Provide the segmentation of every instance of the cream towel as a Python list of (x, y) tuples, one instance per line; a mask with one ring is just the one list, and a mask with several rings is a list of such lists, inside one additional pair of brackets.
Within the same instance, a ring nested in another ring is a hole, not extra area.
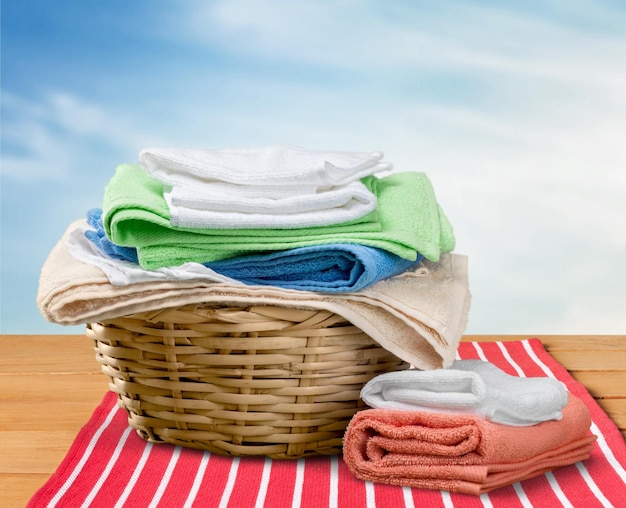
[(426, 261), (416, 269), (377, 283), (361, 291), (331, 296), (320, 293), (283, 289), (267, 286), (246, 286), (197, 280), (144, 282), (125, 286), (113, 286), (99, 268), (76, 260), (67, 250), (67, 235), (82, 221), (78, 221), (69, 227), (65, 234), (51, 251), (42, 268), (36, 305), (47, 320), (65, 325), (73, 325), (100, 321), (136, 313), (188, 304), (203, 303), (221, 305), (274, 305), (295, 308), (325, 309), (340, 315), (365, 332), (383, 347), (402, 359), (424, 370), (446, 367), (452, 364), (461, 337), (466, 325), (470, 302), (467, 271), (467, 257), (455, 254), (444, 254), (438, 263)]

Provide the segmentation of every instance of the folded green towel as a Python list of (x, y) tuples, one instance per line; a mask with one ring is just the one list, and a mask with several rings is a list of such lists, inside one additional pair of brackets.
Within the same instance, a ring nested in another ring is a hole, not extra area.
[(168, 208), (163, 196), (163, 188), (160, 182), (151, 178), (140, 166), (124, 164), (119, 166), (105, 189), (103, 204), (103, 223), (107, 236), (117, 245), (136, 247), (140, 265), (147, 269), (177, 265), (190, 261), (205, 263), (251, 253), (341, 242), (357, 243), (383, 249), (409, 260), (416, 260), (418, 252), (431, 261), (438, 261), (441, 252), (449, 252), (454, 248), (455, 240), (451, 225), (436, 201), (432, 185), (425, 174), (409, 172), (394, 174), (381, 178), (370, 176), (361, 180), (377, 197), (377, 209), (359, 220), (336, 225), (291, 229), (195, 229), (170, 226)]

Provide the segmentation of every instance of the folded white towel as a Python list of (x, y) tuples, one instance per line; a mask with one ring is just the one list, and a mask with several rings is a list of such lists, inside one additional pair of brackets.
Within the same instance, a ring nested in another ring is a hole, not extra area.
[(391, 169), (391, 163), (382, 162), (383, 153), (379, 151), (369, 153), (361, 152), (309, 150), (301, 147), (277, 145), (259, 148), (223, 149), (217, 150), (163, 148), (146, 148), (139, 152), (139, 163), (152, 177), (172, 186), (183, 185), (195, 187), (199, 184), (214, 182), (225, 182), (241, 185), (259, 185), (280, 187), (308, 185), (313, 186), (337, 186), (356, 181), (366, 176)]
[(371, 211), (376, 207), (376, 197), (362, 182), (358, 181), (344, 185), (328, 188), (324, 188), (312, 193), (304, 193), (278, 198), (267, 198), (262, 194), (256, 193), (252, 194), (253, 187), (239, 186), (236, 191), (228, 191), (222, 188), (217, 191), (207, 188), (197, 189), (178, 186), (164, 192), (166, 200), (170, 206), (204, 210), (230, 212), (274, 214), (299, 213), (344, 207), (355, 201)]
[(375, 408), (381, 408), (477, 414), (493, 422), (514, 426), (529, 426), (549, 420), (557, 420), (562, 418), (562, 410), (568, 402), (568, 393), (563, 383), (555, 379), (544, 377), (519, 377), (509, 375), (491, 363), (479, 360), (456, 360), (449, 369), (439, 369), (424, 371), (416, 369), (382, 374), (374, 378), (362, 388), (361, 397), (368, 406)]
[[(311, 184), (291, 185), (262, 184), (246, 185), (217, 181), (199, 181), (197, 185), (191, 186), (178, 185), (173, 188), (182, 189), (181, 195), (181, 199), (187, 200), (191, 196), (202, 194), (208, 197), (220, 196), (223, 200), (225, 195), (231, 196), (235, 196), (241, 199), (248, 199), (252, 198), (257, 199), (262, 197), (266, 199), (279, 200), (307, 195), (312, 195), (318, 192), (319, 186)], [(167, 191), (171, 193), (173, 189), (170, 184), (163, 184)], [(201, 198), (199, 198), (202, 202), (206, 201)], [(325, 186), (322, 190), (328, 189)]]
[(170, 216), (170, 223), (175, 226), (195, 228), (296, 228), (328, 225), (357, 220), (375, 209), (377, 204), (376, 196), (360, 182), (353, 182), (346, 185), (334, 187), (327, 191), (277, 199), (262, 197), (252, 197), (227, 193), (198, 192), (188, 187), (176, 186), (164, 193)]

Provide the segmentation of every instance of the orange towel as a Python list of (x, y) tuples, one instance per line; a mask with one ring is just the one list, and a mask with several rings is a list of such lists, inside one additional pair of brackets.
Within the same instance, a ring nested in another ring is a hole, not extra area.
[(450, 414), (390, 409), (368, 409), (358, 412), (352, 419), (346, 431), (343, 448), (345, 463), (357, 478), (374, 482), (478, 495), (546, 472), (588, 458), (596, 437), (589, 432), (591, 421), (589, 411), (581, 400), (570, 394), (562, 419), (543, 422), (534, 426), (516, 427), (494, 423), (471, 414)]

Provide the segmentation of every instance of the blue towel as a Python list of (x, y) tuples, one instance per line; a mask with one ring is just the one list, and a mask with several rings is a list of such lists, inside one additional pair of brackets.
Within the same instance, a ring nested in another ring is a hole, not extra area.
[(95, 208), (87, 211), (87, 223), (94, 229), (85, 231), (85, 236), (105, 254), (112, 259), (125, 260), (138, 263), (138, 256), (136, 248), (132, 247), (119, 246), (112, 242), (107, 236), (103, 226), (102, 217), (103, 209)]
[(361, 290), (379, 281), (399, 274), (415, 266), (423, 259), (419, 253), (416, 260), (407, 260), (382, 249), (359, 244), (343, 243), (308, 246), (268, 253), (247, 255), (204, 264), (216, 272), (249, 285), (272, 285), (282, 288), (335, 293)]
[[(415, 266), (424, 258), (419, 253), (416, 260), (408, 260), (382, 249), (354, 243), (335, 243), (331, 244), (308, 246), (259, 254), (251, 254), (203, 264), (214, 271), (248, 285), (270, 285), (282, 288), (333, 293), (357, 291), (365, 288), (379, 281), (399, 274)], [(117, 245), (110, 241), (105, 233), (102, 222), (102, 209), (93, 209), (88, 212), (87, 222), (94, 230), (85, 232), (85, 236), (108, 257), (137, 263), (137, 249)]]

